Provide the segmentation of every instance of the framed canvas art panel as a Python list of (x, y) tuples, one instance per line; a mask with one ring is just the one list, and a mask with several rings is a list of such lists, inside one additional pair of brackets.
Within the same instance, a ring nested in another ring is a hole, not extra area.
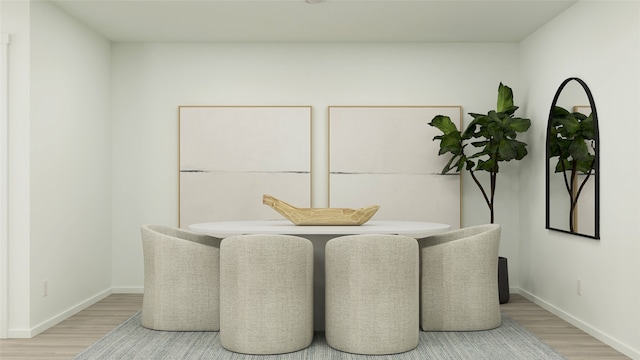
[(240, 220), (265, 220), (279, 217), (273, 210), (262, 204), (262, 194), (268, 194), (300, 204), (307, 204), (310, 200), (310, 188), (311, 106), (180, 106), (179, 111), (179, 151), (179, 184), (180, 227), (202, 222)]
[(437, 115), (447, 115), (456, 124), (461, 124), (462, 110), (461, 106), (330, 106), (329, 110), (330, 142), (330, 207), (345, 207), (354, 208), (371, 205), (381, 205), (373, 220), (425, 221), (450, 224), (454, 229), (460, 227), (460, 209), (461, 187), (459, 175), (440, 175), (449, 157), (438, 155), (439, 145), (433, 138), (441, 132), (427, 124)]

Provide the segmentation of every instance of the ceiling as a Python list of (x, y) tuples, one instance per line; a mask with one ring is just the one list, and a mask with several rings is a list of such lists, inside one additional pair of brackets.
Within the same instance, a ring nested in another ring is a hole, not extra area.
[(328, 0), (318, 3), (308, 3), (302, 0), (71, 0), (51, 0), (58, 6), (113, 42), (199, 41), (266, 42), (360, 42), (518, 42), (578, 1), (576, 0), (502, 0), (494, 1), (472, 0)]

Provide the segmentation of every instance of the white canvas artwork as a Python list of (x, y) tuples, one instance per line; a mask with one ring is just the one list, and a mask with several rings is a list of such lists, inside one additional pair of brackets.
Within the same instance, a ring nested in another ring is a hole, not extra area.
[(372, 220), (424, 221), (450, 224), (453, 229), (460, 227), (460, 175), (440, 175), (450, 156), (438, 156), (439, 143), (432, 140), (434, 136), (442, 134), (439, 130), (427, 125), (435, 115), (447, 115), (456, 124), (461, 124), (462, 110), (459, 106), (434, 107), (430, 106), (372, 106), (368, 107), (330, 106), (329, 111), (330, 135), (330, 206), (354, 208), (371, 205), (380, 205), (380, 209)]
[(310, 142), (311, 106), (181, 106), (179, 110), (180, 146), (179, 166), (180, 176), (180, 227), (186, 227), (191, 224), (204, 222), (238, 220), (262, 220), (279, 218), (278, 214), (262, 203), (262, 194), (269, 194), (299, 204), (308, 204), (310, 200)]

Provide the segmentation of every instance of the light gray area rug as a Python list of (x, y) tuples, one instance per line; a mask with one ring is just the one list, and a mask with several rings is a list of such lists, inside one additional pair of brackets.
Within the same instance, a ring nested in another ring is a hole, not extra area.
[(513, 360), (518, 359), (565, 359), (506, 315), (502, 315), (502, 326), (493, 330), (469, 332), (420, 332), (420, 340), (416, 349), (396, 355), (370, 356), (345, 353), (332, 349), (327, 345), (323, 332), (316, 332), (311, 347), (297, 352), (278, 355), (261, 356), (237, 354), (226, 350), (220, 345), (218, 332), (170, 332), (149, 330), (140, 325), (140, 312), (78, 355), (74, 360), (97, 359), (191, 359), (246, 360), (380, 360), (469, 359)]

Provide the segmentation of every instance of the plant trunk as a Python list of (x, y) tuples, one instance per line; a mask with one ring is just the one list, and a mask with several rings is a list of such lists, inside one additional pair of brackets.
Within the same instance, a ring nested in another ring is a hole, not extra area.
[(577, 182), (577, 162), (574, 162), (574, 165), (572, 166), (570, 180), (570, 190), (569, 188), (570, 201), (569, 222), (570, 232), (574, 233), (575, 231), (576, 217), (575, 210), (577, 202), (576, 186)]
[(496, 185), (497, 173), (497, 168), (495, 171), (490, 173), (490, 191), (489, 196), (475, 175), (474, 170), (469, 170), (470, 173), (474, 181), (480, 190), (490, 211), (490, 223), (493, 224), (495, 219), (494, 214), (494, 198)]
[(490, 174), (491, 184), (491, 195), (489, 207), (490, 207), (490, 223), (493, 224), (494, 222), (494, 200), (496, 185), (498, 169), (498, 162), (496, 158), (495, 160), (495, 165), (493, 170)]

